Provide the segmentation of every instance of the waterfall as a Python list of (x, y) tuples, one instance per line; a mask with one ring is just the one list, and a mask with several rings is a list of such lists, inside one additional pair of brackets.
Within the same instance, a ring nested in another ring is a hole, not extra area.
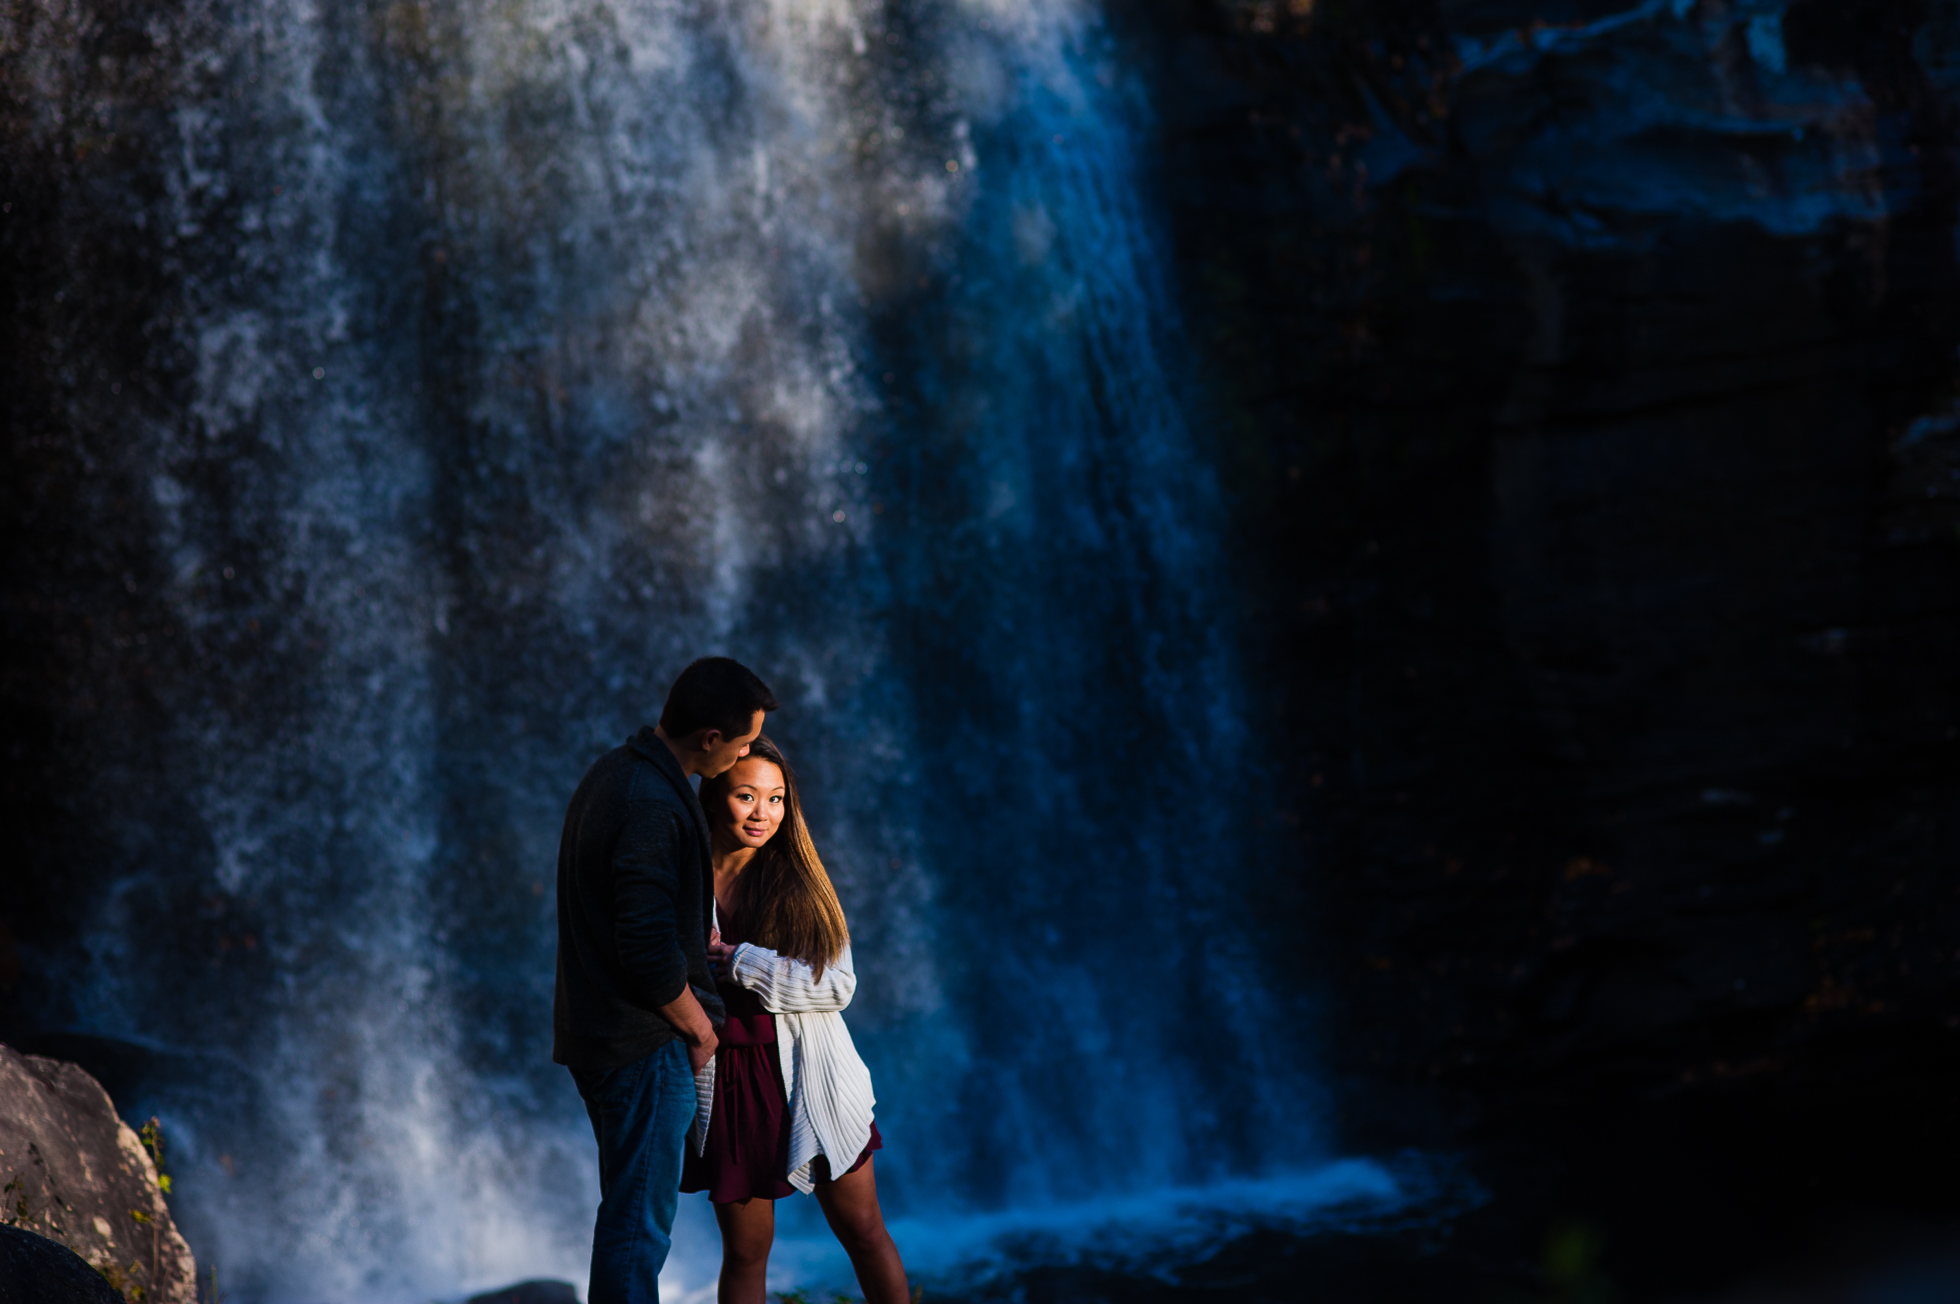
[[(1296, 999), (1270, 990), (1246, 868), (1261, 852), (1260, 699), (1237, 667), (1224, 525), (1149, 190), (1149, 93), (1088, 5), (677, 0), (195, 0), (129, 13), (74, 1), (17, 12), (6, 48), (42, 100), (35, 143), (53, 180), (26, 200), (91, 214), (82, 234), (144, 272), (133, 291), (102, 261), (74, 302), (136, 302), (125, 334), (74, 344), (49, 392), (123, 505), (98, 517), (125, 549), (146, 677), (133, 755), (90, 778), (100, 805), (147, 794), (102, 836), (115, 845), (50, 1008), (65, 1026), (153, 1049), (135, 1111), (160, 1113), (176, 1147), (182, 1221), (236, 1300), (419, 1299), (545, 1273), (582, 1279), (597, 1185), (589, 1129), (565, 1072), (549, 1063), (555, 850), (564, 803), (587, 764), (656, 714), (668, 680), (692, 656), (728, 652), (758, 669), (787, 703), (769, 727), (804, 775), (815, 832), (851, 915), (862, 987), (848, 1018), (878, 1084), (886, 1207), (909, 1228), (1132, 1201), (1300, 1170), (1321, 1155)], [(675, 1258), (684, 1285), (712, 1278), (696, 1209)], [(1377, 1178), (1347, 1169), (1328, 1198), (1383, 1193)]]

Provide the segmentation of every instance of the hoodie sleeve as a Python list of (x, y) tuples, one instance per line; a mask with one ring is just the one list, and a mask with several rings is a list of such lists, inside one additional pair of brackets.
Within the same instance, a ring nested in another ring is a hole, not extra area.
[(643, 800), (632, 802), (614, 850), (613, 874), (615, 942), (626, 989), (635, 1002), (655, 1011), (677, 999), (687, 987), (687, 962), (681, 946), (678, 925), (677, 892), (679, 867), (687, 858), (679, 814), (662, 802)]

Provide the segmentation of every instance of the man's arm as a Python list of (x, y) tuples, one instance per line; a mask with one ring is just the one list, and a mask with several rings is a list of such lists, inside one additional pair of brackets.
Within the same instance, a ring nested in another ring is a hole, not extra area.
[(634, 803), (620, 834), (613, 858), (614, 928), (617, 953), (635, 1001), (665, 1017), (688, 1047), (697, 1072), (713, 1055), (717, 1042), (713, 1026), (688, 985), (686, 960), (680, 945), (675, 904), (678, 865), (691, 858), (692, 848), (684, 844), (679, 814), (659, 803)]

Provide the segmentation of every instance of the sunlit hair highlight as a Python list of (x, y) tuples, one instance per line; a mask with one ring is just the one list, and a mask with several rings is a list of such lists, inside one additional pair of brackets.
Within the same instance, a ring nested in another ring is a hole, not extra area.
[[(752, 942), (809, 964), (820, 978), (825, 967), (835, 962), (849, 942), (847, 923), (839, 899), (819, 857), (803, 817), (795, 775), (779, 748), (764, 734), (752, 742), (747, 759), (763, 759), (780, 768), (785, 789), (785, 812), (777, 831), (744, 866), (735, 885), (736, 903)], [(729, 817), (725, 796), (733, 786), (732, 769), (702, 784), (700, 795), (704, 807), (718, 824)]]

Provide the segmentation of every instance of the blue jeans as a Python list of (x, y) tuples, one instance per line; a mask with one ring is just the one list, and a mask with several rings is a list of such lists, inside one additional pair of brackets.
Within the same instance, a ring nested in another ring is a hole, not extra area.
[(599, 1074), (573, 1072), (598, 1142), (602, 1199), (596, 1221), (587, 1304), (658, 1304), (658, 1275), (668, 1256), (678, 1201), (686, 1134), (696, 1109), (695, 1083), (685, 1045), (676, 1039), (636, 1062)]

